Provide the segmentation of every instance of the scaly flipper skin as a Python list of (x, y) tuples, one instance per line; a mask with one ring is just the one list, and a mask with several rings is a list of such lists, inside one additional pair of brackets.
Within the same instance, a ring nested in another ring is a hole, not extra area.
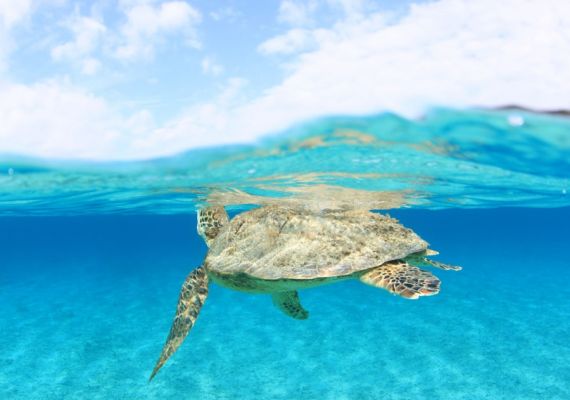
[(425, 256), (437, 255), (438, 252), (429, 249), (422, 253), (415, 253), (405, 257), (405, 261), (414, 266), (421, 267), (433, 267), (438, 268), (444, 270), (461, 271), (463, 267), (445, 264), (428, 258)]
[(428, 296), (438, 294), (440, 289), (440, 280), (429, 272), (410, 265), (403, 261), (398, 260), (386, 263), (376, 268), (369, 270), (360, 276), (361, 282), (374, 286), (382, 288), (408, 299), (417, 299), (421, 296)]
[(296, 319), (308, 319), (309, 313), (301, 305), (297, 291), (287, 291), (285, 292), (279, 292), (272, 294), (272, 298), (274, 305), (278, 308), (284, 313), (289, 316)]
[(175, 317), (169, 334), (160, 357), (153, 370), (149, 380), (152, 380), (155, 375), (168, 359), (178, 348), (182, 343), (193, 326), (204, 303), (208, 294), (208, 276), (204, 267), (199, 267), (188, 275), (182, 287), (179, 298)]
[(425, 260), (426, 264), (430, 266), (444, 270), (461, 271), (463, 267), (458, 266), (450, 265), (439, 262), (434, 260), (426, 259)]

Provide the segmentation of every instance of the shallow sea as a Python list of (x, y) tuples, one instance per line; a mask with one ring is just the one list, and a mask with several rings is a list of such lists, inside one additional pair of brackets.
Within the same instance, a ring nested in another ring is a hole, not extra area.
[[(0, 231), (0, 399), (470, 399), (570, 399), (570, 194), (570, 119), (531, 114), (516, 110), (498, 112), (437, 110), (420, 120), (410, 121), (391, 115), (352, 118), (338, 117), (305, 124), (254, 145), (194, 151), (173, 158), (142, 162), (94, 164), (32, 160), (5, 155), (0, 161)], [(274, 308), (268, 296), (243, 294), (212, 285), (207, 301), (190, 336), (150, 384), (148, 378), (168, 333), (182, 281), (189, 271), (201, 263), (207, 248), (196, 233), (196, 209), (205, 203), (225, 204), (233, 215), (256, 205), (278, 203), (316, 208), (359, 207), (388, 212), (421, 235), (440, 253), (437, 259), (464, 267), (460, 272), (433, 270), (443, 283), (440, 295), (409, 301), (352, 281), (301, 291), (301, 300), (312, 315), (305, 321), (292, 320)]]

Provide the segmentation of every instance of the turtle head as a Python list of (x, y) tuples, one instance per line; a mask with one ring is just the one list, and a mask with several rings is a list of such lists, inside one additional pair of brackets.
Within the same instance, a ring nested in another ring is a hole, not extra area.
[(206, 242), (209, 246), (211, 242), (218, 234), (224, 225), (226, 225), (229, 221), (228, 215), (223, 206), (212, 206), (198, 210), (197, 229), (198, 233)]

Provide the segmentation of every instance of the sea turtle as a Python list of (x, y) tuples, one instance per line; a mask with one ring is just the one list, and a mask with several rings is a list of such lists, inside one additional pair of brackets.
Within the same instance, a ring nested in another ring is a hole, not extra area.
[(430, 273), (417, 267), (430, 266), (448, 270), (460, 270), (461, 268), (440, 263), (426, 258), (439, 253), (428, 249), (428, 244), (410, 229), (404, 227), (394, 218), (373, 212), (357, 210), (341, 211), (335, 210), (315, 211), (277, 206), (265, 206), (239, 214), (230, 221), (224, 207), (212, 206), (198, 211), (198, 231), (210, 248), (202, 265), (189, 274), (182, 287), (173, 324), (159, 359), (151, 375), (150, 380), (181, 344), (192, 327), (207, 296), (209, 281), (213, 281), (225, 287), (245, 292), (270, 294), (276, 307), (289, 316), (298, 319), (306, 319), (309, 313), (301, 306), (297, 290), (349, 279), (355, 279), (409, 299), (438, 294), (440, 287), (440, 280)]

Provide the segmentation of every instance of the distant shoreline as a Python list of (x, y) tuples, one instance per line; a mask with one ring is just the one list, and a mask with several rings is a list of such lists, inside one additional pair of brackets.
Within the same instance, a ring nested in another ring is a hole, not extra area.
[(517, 105), (506, 105), (502, 106), (490, 108), (491, 110), (506, 111), (521, 111), (530, 112), (538, 114), (542, 114), (555, 115), (561, 116), (570, 117), (570, 110), (561, 109), (557, 110), (539, 110)]

